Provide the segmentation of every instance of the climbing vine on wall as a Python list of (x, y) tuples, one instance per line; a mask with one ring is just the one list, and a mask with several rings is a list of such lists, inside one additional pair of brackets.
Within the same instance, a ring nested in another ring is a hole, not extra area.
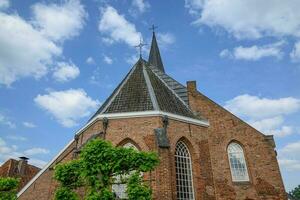
[(19, 179), (6, 177), (0, 177), (0, 200), (16, 200), (17, 198), (17, 190), (19, 182)]
[(110, 142), (99, 139), (93, 139), (85, 145), (82, 149), (78, 159), (62, 164), (56, 165), (54, 177), (60, 184), (56, 191), (55, 196), (55, 200), (77, 200), (79, 197), (75, 190), (82, 187), (86, 190), (84, 199), (91, 200), (114, 200), (115, 198), (111, 188), (116, 176), (124, 174), (132, 174), (123, 180), (128, 185), (127, 189), (128, 199), (133, 200), (139, 199), (143, 200), (147, 200), (151, 199), (151, 190), (147, 184), (143, 180), (140, 174), (143, 172), (147, 172), (153, 170), (159, 163), (158, 155), (153, 152), (147, 152), (137, 151), (131, 148), (118, 147), (114, 147)]

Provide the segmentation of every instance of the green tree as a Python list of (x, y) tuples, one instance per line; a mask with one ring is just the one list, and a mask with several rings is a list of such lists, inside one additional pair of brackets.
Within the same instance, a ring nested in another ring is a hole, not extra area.
[(0, 200), (16, 200), (17, 198), (17, 188), (19, 183), (19, 179), (7, 177), (0, 177)]
[(78, 159), (62, 164), (57, 165), (55, 168), (54, 178), (60, 182), (60, 187), (56, 190), (55, 197), (56, 200), (63, 200), (67, 199), (74, 200), (80, 199), (75, 191), (78, 187), (84, 187), (87, 191), (85, 197), (86, 200), (115, 200), (114, 196), (111, 190), (112, 185), (116, 176), (124, 174), (132, 174), (128, 177), (121, 181), (128, 183), (127, 192), (129, 200), (137, 200), (135, 199), (147, 200), (151, 199), (151, 190), (148, 185), (144, 183), (140, 175), (143, 172), (147, 172), (153, 170), (157, 166), (159, 162), (157, 154), (152, 152), (145, 152), (137, 151), (131, 148), (115, 147), (109, 142), (99, 139), (93, 139), (83, 147)]
[(299, 185), (290, 192), (289, 193), (291, 196), (297, 199), (300, 199), (300, 185)]

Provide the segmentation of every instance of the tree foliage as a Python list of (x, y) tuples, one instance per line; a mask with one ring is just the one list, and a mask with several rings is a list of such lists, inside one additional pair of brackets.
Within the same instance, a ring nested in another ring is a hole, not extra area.
[(291, 196), (297, 199), (300, 199), (300, 185), (299, 185), (290, 192), (289, 193)]
[(137, 151), (131, 148), (115, 147), (109, 142), (99, 139), (93, 139), (83, 147), (78, 159), (62, 164), (57, 165), (55, 168), (54, 178), (60, 182), (60, 186), (57, 190), (55, 196), (55, 200), (63, 200), (68, 199), (75, 200), (79, 198), (75, 190), (80, 187), (84, 187), (87, 191), (85, 197), (86, 200), (111, 200), (115, 199), (111, 188), (116, 176), (126, 174), (132, 174), (123, 180), (121, 180), (128, 184), (127, 190), (128, 198), (132, 200), (140, 199), (145, 200), (151, 199), (151, 189), (145, 184), (140, 176), (141, 172), (147, 172), (153, 170), (158, 163), (159, 162), (157, 154), (152, 152), (143, 152)]
[(127, 192), (129, 199), (149, 200), (151, 199), (152, 193), (151, 189), (146, 185), (142, 182), (142, 179), (139, 173), (135, 173), (131, 175), (128, 181), (127, 190)]
[(13, 200), (17, 199), (17, 190), (19, 182), (19, 179), (7, 177), (0, 177), (0, 200)]

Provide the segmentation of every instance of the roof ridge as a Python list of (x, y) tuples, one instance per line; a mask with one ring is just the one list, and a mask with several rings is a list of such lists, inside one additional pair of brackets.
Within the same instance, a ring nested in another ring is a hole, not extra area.
[(148, 90), (152, 103), (154, 110), (160, 110), (159, 104), (158, 104), (156, 96), (153, 88), (148, 74), (145, 68), (146, 67), (147, 67), (143, 62), (143, 73), (146, 83)]
[(169, 86), (164, 80), (151, 69), (151, 67), (148, 67), (155, 75), (159, 80), (161, 80), (168, 89), (182, 102), (188, 110), (194, 114), (192, 110), (190, 108), (184, 101), (184, 100), (181, 99), (175, 91), (171, 88)]

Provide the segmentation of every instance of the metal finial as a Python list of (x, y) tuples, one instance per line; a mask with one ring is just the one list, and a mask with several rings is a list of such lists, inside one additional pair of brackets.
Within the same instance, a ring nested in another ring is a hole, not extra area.
[(150, 31), (151, 29), (154, 34), (155, 30), (155, 29), (159, 28), (153, 24), (149, 29)]
[(146, 46), (148, 44), (144, 43), (143, 42), (141, 36), (140, 39), (140, 43), (134, 47), (140, 48), (139, 49), (140, 58), (142, 58), (142, 50), (143, 46)]

